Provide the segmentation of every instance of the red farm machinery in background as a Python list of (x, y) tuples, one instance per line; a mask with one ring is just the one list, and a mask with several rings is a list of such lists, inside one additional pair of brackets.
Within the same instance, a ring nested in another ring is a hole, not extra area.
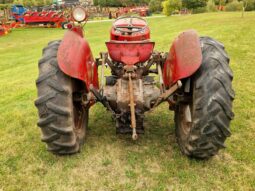
[(151, 14), (149, 10), (149, 7), (145, 6), (141, 6), (139, 7), (135, 7), (130, 9), (131, 12), (134, 13), (135, 13), (142, 17), (150, 16)]
[(37, 25), (43, 26), (61, 28), (59, 27), (65, 28), (65, 26), (70, 20), (71, 19), (69, 14), (65, 14), (65, 12), (61, 11), (43, 11), (39, 12), (35, 11), (28, 11), (21, 15), (14, 14), (12, 15), (15, 19), (17, 24), (22, 25), (29, 26), (34, 25), (39, 26)]
[(11, 27), (10, 26), (6, 24), (0, 23), (0, 36), (6, 35), (11, 32)]
[(114, 18), (115, 19), (121, 16), (132, 15), (137, 15), (143, 17), (149, 16), (151, 15), (148, 7), (146, 6), (127, 7), (106, 7), (100, 8), (95, 6), (93, 7), (86, 7), (86, 11), (89, 13), (89, 17), (91, 18), (102, 17), (107, 17), (110, 19)]
[[(232, 103), (235, 95), (232, 86), (233, 75), (229, 65), (229, 58), (221, 43), (209, 37), (199, 37), (196, 31), (188, 30), (180, 34), (173, 42), (168, 52), (154, 50), (155, 42), (151, 40), (149, 27), (144, 19), (140, 17), (129, 16), (121, 17), (115, 20), (110, 31), (110, 40), (106, 41), (107, 52), (101, 52), (99, 57), (94, 59), (88, 41), (85, 40), (82, 26), (87, 19), (85, 9), (78, 7), (73, 10), (72, 15), (77, 24), (70, 25), (62, 40), (52, 41), (43, 50), (43, 56), (39, 63), (39, 76), (36, 82), (38, 97), (34, 104), (38, 108), (39, 119), (38, 124), (42, 133), (42, 141), (46, 143), (49, 151), (58, 155), (78, 153), (84, 141), (89, 118), (89, 110), (96, 102), (100, 102), (112, 115), (116, 123), (116, 133), (132, 134), (132, 140), (137, 140), (145, 131), (144, 123), (145, 113), (152, 110), (164, 102), (169, 106), (165, 109), (174, 111), (175, 130), (177, 141), (182, 152), (187, 156), (202, 159), (207, 159), (215, 155), (220, 149), (225, 147), (224, 142), (230, 135), (230, 122), (233, 118)], [(110, 68), (111, 74), (105, 77), (106, 65)], [(100, 72), (100, 79), (98, 75), (98, 68)]]
[[(28, 27), (45, 27), (58, 28), (62, 27), (63, 29), (67, 29), (67, 24), (72, 21), (71, 11), (70, 7), (66, 7), (59, 10), (54, 10), (50, 7), (42, 8), (41, 7), (42, 11), (38, 11), (39, 9), (34, 10), (30, 10), (22, 5), (15, 4), (17, 5), (12, 5), (11, 9), (9, 10), (6, 9), (4, 12), (5, 17), (8, 21), (8, 25), (6, 21), (4, 26), (1, 27), (3, 32), (3, 27), (6, 33), (8, 26), (8, 30), (9, 28)], [(93, 7), (87, 7), (86, 10), (92, 18), (100, 15), (106, 16), (110, 18), (116, 18), (120, 16), (131, 14), (137, 14), (141, 16), (149, 16), (149, 11), (148, 7), (130, 7), (108, 8), (100, 9)]]
[(11, 32), (12, 25), (11, 27), (11, 25), (8, 21), (7, 13), (8, 11), (7, 9), (3, 9), (1, 10), (0, 11), (0, 36), (6, 35), (7, 34)]
[(67, 28), (67, 24), (72, 21), (72, 17), (71, 16), (70, 11), (66, 10), (64, 11), (60, 10), (34, 11), (30, 11), (25, 8), (21, 5), (13, 5), (11, 9), (10, 10), (6, 8), (0, 11), (0, 36), (2, 36), (8, 34), (12, 29), (22, 27), (45, 27), (58, 28), (62, 27), (63, 29)]
[(114, 18), (119, 18), (117, 17), (133, 14), (135, 14), (141, 17), (151, 16), (149, 15), (151, 15), (149, 11), (149, 8), (146, 6), (142, 6), (138, 7), (124, 7), (118, 8), (118, 10), (114, 12), (113, 11)]

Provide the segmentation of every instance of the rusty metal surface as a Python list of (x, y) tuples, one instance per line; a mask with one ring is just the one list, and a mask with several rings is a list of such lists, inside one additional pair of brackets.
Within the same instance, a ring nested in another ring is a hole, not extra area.
[(164, 83), (166, 87), (169, 87), (178, 80), (191, 76), (200, 66), (202, 62), (202, 56), (199, 37), (196, 31), (192, 30), (188, 30), (180, 34), (174, 41), (170, 49), (166, 62), (164, 63), (163, 74)]
[[(104, 92), (103, 90), (104, 95), (111, 106), (114, 110), (116, 114), (116, 120), (117, 132), (126, 133), (132, 133), (132, 129), (130, 128), (131, 122), (130, 99), (129, 80), (124, 78), (119, 78), (121, 79), (116, 79), (116, 82), (109, 85), (104, 86)], [(149, 111), (159, 96), (160, 94), (160, 90), (156, 85), (153, 77), (147, 76), (140, 79), (136, 78), (132, 79), (132, 91), (134, 103), (136, 104), (135, 107), (136, 129), (137, 133), (143, 133), (143, 124), (144, 112)]]
[(136, 131), (136, 123), (135, 108), (134, 95), (133, 88), (133, 84), (131, 76), (131, 73), (129, 73), (128, 76), (129, 80), (128, 78), (128, 83), (129, 97), (130, 101), (129, 103), (131, 118), (131, 128), (133, 129), (132, 134), (132, 139), (135, 140), (138, 138)]
[(158, 105), (164, 101), (166, 101), (168, 97), (172, 95), (175, 91), (181, 87), (182, 85), (181, 81), (178, 81), (167, 90), (159, 96), (157, 100), (153, 106), (153, 108), (157, 107)]
[(92, 53), (89, 46), (88, 42), (75, 32), (71, 31), (67, 31), (60, 45), (58, 52), (58, 63), (61, 70), (66, 74), (74, 78), (76, 78), (82, 80), (86, 85), (88, 91), (89, 89), (91, 83), (94, 87), (98, 88), (98, 84), (97, 67), (95, 62), (94, 61)]
[[(148, 82), (146, 78), (142, 78), (144, 79), (132, 80), (133, 84), (133, 90), (134, 98), (136, 105), (137, 109), (144, 111), (147, 111), (151, 109), (151, 103), (155, 102), (155, 100), (159, 97), (160, 93), (159, 89), (153, 81), (149, 81)], [(122, 111), (126, 111), (130, 110), (128, 106), (129, 102), (128, 81), (123, 79), (118, 79), (116, 85), (114, 86), (105, 86), (104, 90), (104, 94), (106, 97), (110, 102), (116, 102), (118, 106), (118, 108), (122, 110)]]

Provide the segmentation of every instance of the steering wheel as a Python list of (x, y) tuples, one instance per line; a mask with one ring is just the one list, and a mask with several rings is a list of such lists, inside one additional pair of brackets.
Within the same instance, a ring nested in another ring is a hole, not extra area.
[[(114, 29), (123, 33), (126, 33), (127, 32), (132, 34), (133, 33), (141, 32), (142, 31), (147, 27), (147, 23), (146, 20), (140, 17), (132, 16), (122, 16), (124, 17), (119, 17), (118, 20), (117, 18), (113, 24)], [(129, 26), (120, 26), (116, 25), (116, 22), (119, 20), (124, 19), (126, 18), (130, 19), (130, 21), (128, 25)], [(140, 20), (144, 22), (145, 22), (145, 26), (137, 26), (133, 25), (133, 18)], [(138, 29), (136, 30), (131, 30), (133, 29)], [(124, 30), (125, 29), (127, 30)]]

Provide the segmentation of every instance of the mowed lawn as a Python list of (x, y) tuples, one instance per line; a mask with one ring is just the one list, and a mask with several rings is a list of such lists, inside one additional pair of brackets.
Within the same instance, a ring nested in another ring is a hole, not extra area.
[[(16, 29), (10, 34), (0, 38), (0, 190), (57, 190), (61, 191), (66, 190), (176, 190), (255, 190), (255, 12), (246, 13), (244, 18), (241, 18), (241, 13), (218, 13), (148, 19), (152, 32), (151, 38), (157, 43), (155, 49), (161, 51), (168, 51), (172, 40), (182, 31), (193, 28), (197, 30), (199, 34), (213, 37), (224, 44), (231, 59), (231, 67), (234, 73), (233, 87), (236, 93), (234, 104), (235, 119), (231, 124), (232, 135), (226, 142), (227, 148), (220, 151), (218, 155), (207, 161), (192, 160), (181, 154), (175, 139), (173, 113), (169, 111), (166, 104), (161, 106), (151, 113), (147, 114), (145, 119), (146, 133), (137, 142), (133, 142), (129, 136), (115, 135), (115, 125), (110, 115), (99, 103), (90, 110), (89, 130), (87, 136), (86, 143), (79, 154), (62, 157), (56, 156), (46, 151), (45, 144), (40, 141), (40, 130), (37, 126), (37, 111), (34, 105), (34, 101), (37, 97), (35, 83), (38, 73), (37, 63), (42, 49), (50, 40), (61, 39), (64, 33), (63, 29)], [(86, 36), (97, 58), (99, 51), (107, 51), (104, 42), (109, 39), (110, 22), (90, 23), (85, 26)]]

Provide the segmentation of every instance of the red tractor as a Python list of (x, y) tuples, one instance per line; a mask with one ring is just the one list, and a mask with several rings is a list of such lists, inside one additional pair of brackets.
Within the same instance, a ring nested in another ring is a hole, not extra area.
[[(72, 154), (78, 152), (84, 140), (88, 123), (90, 107), (97, 102), (101, 102), (107, 110), (111, 112), (116, 122), (116, 133), (131, 134), (134, 141), (145, 131), (143, 123), (145, 112), (149, 111), (156, 107), (163, 102), (168, 102), (170, 110), (175, 111), (175, 125), (177, 141), (182, 152), (189, 157), (206, 159), (216, 154), (218, 150), (225, 147), (224, 142), (230, 135), (230, 122), (233, 118), (232, 103), (235, 95), (232, 86), (233, 75), (229, 65), (229, 58), (225, 52), (223, 44), (209, 37), (200, 37), (193, 29), (181, 33), (174, 41), (168, 53), (154, 51), (154, 42), (150, 40), (150, 30), (145, 20), (139, 17), (122, 17), (115, 20), (110, 32), (110, 40), (105, 43), (109, 52), (101, 52), (99, 58), (94, 59), (88, 43), (84, 38), (82, 23), (87, 20), (85, 10), (80, 7), (73, 9), (73, 19), (80, 24), (70, 26), (63, 39), (51, 42), (43, 50), (43, 56), (39, 63), (39, 76), (36, 82), (38, 98), (35, 102), (39, 115), (38, 125), (42, 132), (42, 141), (46, 142), (48, 150), (55, 154)], [(111, 75), (104, 77), (106, 66), (111, 69)], [(100, 77), (98, 79), (98, 69), (100, 65)], [(154, 78), (157, 73), (157, 79)]]

